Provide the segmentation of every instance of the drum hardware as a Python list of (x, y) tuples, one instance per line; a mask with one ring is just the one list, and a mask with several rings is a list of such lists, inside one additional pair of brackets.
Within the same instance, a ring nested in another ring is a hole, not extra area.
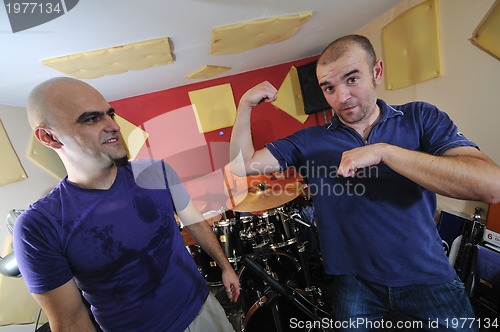
[[(289, 317), (302, 317), (303, 313), (298, 313), (296, 309), (284, 299), (276, 294), (271, 293), (272, 289), (268, 289), (267, 284), (259, 278), (254, 278), (252, 273), (244, 273), (248, 268), (242, 264), (238, 274), (239, 276), (242, 289), (241, 296), (241, 323), (242, 331), (250, 332), (257, 331), (273, 331), (268, 328), (270, 323), (275, 326), (273, 314), (273, 305), (279, 306), (282, 321)], [(251, 257), (259, 262), (262, 266), (262, 270), (271, 278), (292, 284), (295, 287), (298, 283), (291, 282), (290, 278), (298, 277), (295, 273), (301, 271), (301, 266), (295, 257), (285, 252), (279, 251), (267, 251), (269, 252), (256, 253), (243, 257)]]
[[(298, 238), (297, 241), (297, 250), (301, 266), (305, 280), (306, 287), (305, 288), (306, 293), (310, 301), (318, 306), (322, 307), (324, 304), (321, 298), (322, 294), (321, 289), (313, 285), (305, 253), (308, 241), (302, 241)], [(298, 231), (296, 236), (299, 237), (298, 233)], [(311, 227), (309, 224), (307, 227)]]
[(289, 218), (309, 228), (311, 227), (311, 225), (303, 221), (301, 215), (299, 213), (295, 212), (289, 217)]
[(300, 205), (293, 202), (289, 203), (291, 212), (292, 211), (289, 218), (296, 222), (296, 227), (295, 232), (297, 239), (297, 252), (305, 280), (305, 293), (309, 300), (319, 307), (323, 307), (324, 303), (322, 299), (322, 293), (321, 289), (313, 284), (306, 254), (306, 247), (309, 243), (309, 240), (304, 240), (300, 237), (303, 235), (299, 228), (299, 225), (305, 226), (308, 232), (310, 232), (313, 225), (314, 217), (311, 217), (313, 212), (307, 210), (310, 206), (310, 201), (306, 199), (305, 205)]
[(253, 252), (260, 252), (269, 248), (269, 241), (267, 235), (274, 232), (274, 226), (262, 223), (260, 223), (255, 226), (251, 225), (249, 227), (240, 231), (240, 239), (245, 242), (249, 242)]
[[(296, 293), (314, 305), (323, 306), (321, 299), (321, 289), (313, 284), (308, 264), (309, 240), (310, 233), (314, 231), (314, 224), (303, 214), (308, 206), (303, 200), (293, 200), (280, 206), (270, 208), (264, 211), (259, 210), (263, 205), (255, 205), (255, 211), (250, 212), (230, 210), (223, 208), (206, 212), (202, 215), (208, 220), (212, 221), (212, 228), (223, 250), (234, 270), (238, 272), (241, 281), (242, 299), (241, 309), (245, 314), (240, 322), (248, 327), (249, 332), (253, 331), (257, 325), (273, 321), (272, 313), (278, 305), (281, 310), (281, 319), (295, 317), (308, 318), (284, 297), (268, 286), (265, 281), (254, 279), (249, 275), (243, 273), (247, 268), (242, 262), (243, 257), (248, 256), (258, 260), (265, 272), (272, 278), (286, 284), (292, 294)], [(194, 259), (200, 272), (207, 281), (207, 285), (220, 287), (222, 283), (222, 273), (220, 267), (196, 244), (189, 249)], [(269, 185), (260, 185), (257, 190), (269, 190)], [(313, 305), (311, 311), (317, 313)], [(270, 204), (267, 198), (265, 204)]]
[(270, 249), (278, 249), (289, 246), (297, 242), (296, 229), (295, 225), (290, 221), (294, 220), (290, 218), (287, 210), (287, 206), (282, 206), (270, 210), (258, 217), (264, 220), (263, 221), (269, 225), (268, 229), (269, 229), (268, 235), (270, 244)]
[(303, 313), (307, 315), (311, 319), (315, 321), (321, 322), (322, 318), (332, 318), (329, 314), (312, 303), (309, 300), (294, 289), (289, 287), (272, 277), (267, 271), (248, 256), (244, 256), (241, 261), (244, 267), (247, 267), (257, 278), (261, 280), (267, 285), (263, 292), (266, 298), (261, 301), (271, 308), (276, 329), (277, 332), (283, 331), (281, 318), (277, 300), (279, 294), (280, 295), (291, 303)]
[(305, 246), (307, 242), (303, 242), (303, 243), (298, 244), (298, 250), (301, 267), (304, 272), (305, 281), (306, 285), (306, 290), (313, 288), (312, 283), (310, 275), (305, 256)]
[[(279, 260), (280, 256), (282, 256), (290, 260), (292, 263), (296, 271), (301, 271), (302, 269), (301, 265), (296, 258), (289, 254), (285, 252), (279, 251), (269, 251), (271, 252), (257, 253), (245, 256), (247, 257), (251, 257), (253, 259), (259, 259), (259, 260), (263, 259), (263, 258), (267, 260), (270, 256), (274, 256)], [(242, 273), (245, 271), (246, 267), (245, 265), (242, 265), (238, 273), (238, 276), (241, 280)]]

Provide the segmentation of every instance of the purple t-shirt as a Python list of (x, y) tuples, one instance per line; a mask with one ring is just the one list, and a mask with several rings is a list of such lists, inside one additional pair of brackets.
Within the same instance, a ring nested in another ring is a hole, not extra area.
[(206, 283), (185, 247), (173, 214), (175, 201), (177, 210), (183, 210), (189, 201), (189, 196), (178, 179), (177, 174), (167, 165), (157, 161), (145, 160), (131, 163), (118, 169), (116, 180), (109, 190), (95, 190), (83, 189), (64, 179), (47, 195), (30, 206), (16, 221), (14, 233), (14, 247), (19, 268), (30, 292), (41, 293), (57, 288), (74, 278), (83, 295), (91, 305), (92, 311), (97, 321), (105, 331), (183, 331), (196, 316), (208, 294)]

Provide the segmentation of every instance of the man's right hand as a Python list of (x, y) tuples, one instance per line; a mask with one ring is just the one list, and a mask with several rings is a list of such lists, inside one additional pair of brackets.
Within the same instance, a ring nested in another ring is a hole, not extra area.
[(252, 108), (262, 102), (272, 102), (276, 100), (277, 96), (277, 90), (269, 81), (265, 81), (250, 89), (244, 94), (240, 100), (239, 108), (244, 107)]

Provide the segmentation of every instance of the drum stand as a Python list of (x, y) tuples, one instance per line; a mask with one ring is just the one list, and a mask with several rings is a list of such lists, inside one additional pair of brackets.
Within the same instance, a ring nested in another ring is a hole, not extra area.
[(266, 303), (271, 309), (275, 326), (276, 328), (276, 332), (282, 332), (283, 330), (278, 306), (278, 302), (277, 300), (278, 294), (269, 286), (268, 286), (264, 289), (264, 293), (267, 300)]
[[(305, 290), (308, 296), (313, 303), (322, 307), (323, 303), (320, 298), (321, 290), (312, 284), (310, 273), (305, 255), (307, 241), (302, 242), (299, 235), (299, 230), (297, 226), (295, 226), (295, 232), (297, 248), (300, 263), (302, 270), (304, 274), (305, 282)], [(312, 226), (303, 221), (301, 215), (297, 213), (293, 213), (289, 218), (294, 221), (303, 225), (309, 228)]]
[[(263, 280), (267, 285), (264, 291), (267, 299), (267, 305), (271, 308), (277, 332), (282, 332), (282, 328), (281, 321), (277, 304), (277, 296), (280, 295), (292, 303), (310, 318), (315, 321), (321, 321), (322, 318), (318, 315), (318, 312), (322, 312), (324, 318), (331, 318), (329, 314), (320, 309), (304, 297), (302, 297), (300, 301), (299, 298), (296, 294), (295, 290), (291, 291), (284, 285), (275, 279), (263, 268), (248, 256), (244, 256), (241, 262), (246, 267), (256, 276)], [(314, 311), (310, 310), (308, 307), (314, 308)], [(308, 305), (306, 306), (303, 302), (304, 302)]]

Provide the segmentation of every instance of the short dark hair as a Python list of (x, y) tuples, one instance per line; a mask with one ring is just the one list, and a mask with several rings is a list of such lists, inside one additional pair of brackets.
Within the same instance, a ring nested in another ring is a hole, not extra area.
[(318, 64), (327, 64), (331, 62), (335, 61), (341, 57), (348, 49), (350, 45), (356, 44), (360, 46), (367, 53), (368, 57), (368, 63), (372, 68), (377, 60), (375, 52), (373, 46), (368, 38), (364, 36), (354, 34), (350, 34), (339, 38), (335, 40), (326, 47), (321, 54), (318, 60)]

